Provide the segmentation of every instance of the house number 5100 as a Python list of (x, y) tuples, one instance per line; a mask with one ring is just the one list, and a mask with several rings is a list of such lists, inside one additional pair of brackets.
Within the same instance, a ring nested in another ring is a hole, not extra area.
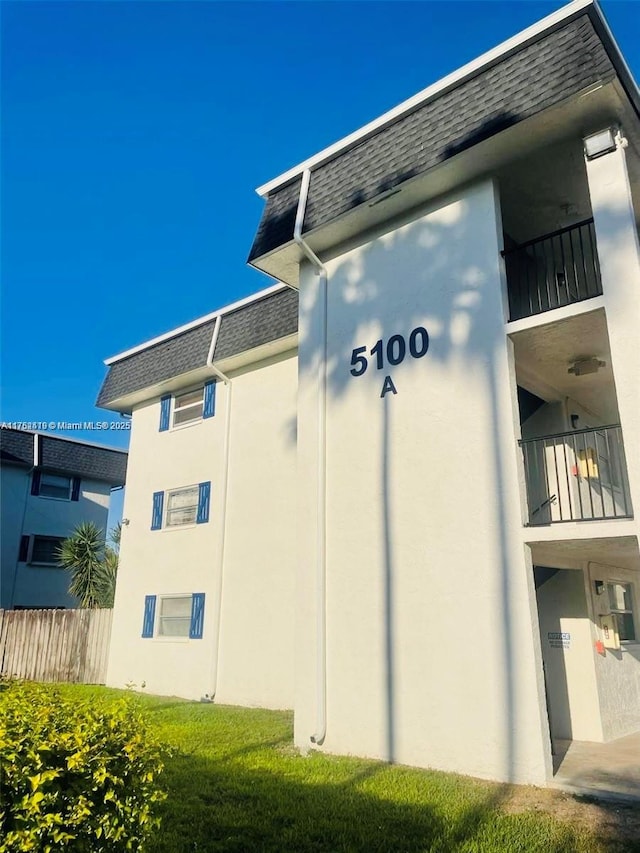
[[(387, 365), (395, 366), (400, 364), (405, 359), (407, 352), (407, 343), (403, 335), (394, 334), (387, 340), (386, 345), (380, 338), (371, 349), (368, 354), (376, 359), (376, 369), (380, 370), (385, 367), (385, 355)], [(408, 350), (411, 357), (416, 358), (424, 357), (429, 349), (429, 336), (427, 330), (423, 327), (416, 327), (410, 333), (408, 343)], [(367, 346), (355, 347), (352, 352), (350, 373), (355, 377), (363, 375), (367, 369), (369, 363), (366, 354)]]

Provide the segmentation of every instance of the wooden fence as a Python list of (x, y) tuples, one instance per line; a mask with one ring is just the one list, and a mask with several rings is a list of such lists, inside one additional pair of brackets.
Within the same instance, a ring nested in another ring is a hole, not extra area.
[(107, 609), (51, 610), (0, 610), (0, 675), (39, 681), (56, 681), (86, 683), (105, 683), (107, 662), (113, 610)]

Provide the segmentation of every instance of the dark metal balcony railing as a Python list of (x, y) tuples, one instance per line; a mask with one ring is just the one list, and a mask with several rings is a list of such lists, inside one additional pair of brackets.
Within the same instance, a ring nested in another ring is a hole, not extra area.
[(530, 525), (542, 525), (558, 522), (622, 518), (632, 517), (632, 511), (621, 427), (614, 425), (593, 429), (578, 430), (521, 441), (524, 458)]
[(509, 298), (510, 320), (516, 320), (597, 296), (602, 294), (602, 288), (593, 221), (588, 219), (504, 251)]

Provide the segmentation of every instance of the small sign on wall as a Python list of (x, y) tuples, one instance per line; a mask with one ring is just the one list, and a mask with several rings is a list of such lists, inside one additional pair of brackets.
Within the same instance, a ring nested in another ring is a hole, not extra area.
[(548, 642), (550, 647), (553, 648), (569, 649), (571, 644), (571, 634), (568, 632), (548, 632)]
[(620, 649), (620, 642), (615, 620), (613, 616), (610, 614), (600, 616), (600, 625), (603, 643), (605, 648), (614, 649)]

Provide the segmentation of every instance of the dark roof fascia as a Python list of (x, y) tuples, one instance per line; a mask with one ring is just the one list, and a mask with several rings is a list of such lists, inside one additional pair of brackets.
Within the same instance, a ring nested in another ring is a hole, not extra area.
[[(323, 158), (314, 161), (309, 165), (312, 172), (312, 187), (314, 171), (337, 161), (355, 148), (377, 136), (393, 125), (405, 120), (413, 114), (505, 62), (511, 57), (544, 40), (582, 18), (590, 21), (604, 51), (636, 112), (640, 104), (638, 90), (619, 49), (597, 4), (593, 4), (576, 9), (551, 25), (515, 45), (490, 61), (469, 71), (469, 73), (427, 96), (373, 129)], [(263, 227), (272, 227), (272, 222), (264, 217), (271, 200), (280, 193), (291, 193), (292, 185), (301, 181), (301, 170), (271, 189), (265, 197), (265, 206), (247, 262), (259, 270), (263, 267), (256, 262), (266, 259), (286, 249), (291, 249), (295, 244), (292, 233), (293, 229), (288, 227), (291, 215), (287, 217), (287, 238), (283, 237), (279, 243), (263, 246), (268, 239), (261, 235)], [(309, 235), (341, 217), (345, 211), (324, 222), (308, 224), (306, 215), (302, 233)], [(423, 176), (432, 170), (433, 166), (417, 174)], [(355, 204), (346, 214), (364, 205)], [(313, 189), (309, 201), (310, 207), (313, 202)], [(371, 199), (367, 198), (363, 204), (371, 204)], [(284, 224), (278, 229), (284, 233)], [(400, 181), (394, 186), (400, 186), (404, 183)], [(416, 178), (415, 174), (406, 180)]]
[[(200, 322), (196, 321), (186, 329), (180, 326), (175, 335), (168, 334), (107, 361), (109, 370), (101, 388), (97, 406), (123, 412), (131, 411), (133, 406), (145, 400), (171, 392), (191, 381), (195, 383), (212, 374), (210, 358), (216, 364), (255, 351), (259, 358), (266, 345), (279, 341), (289, 340), (292, 334), (297, 334), (297, 292), (279, 282), (278, 287), (268, 289), (205, 318)], [(156, 351), (166, 360), (162, 371), (150, 380), (148, 369), (144, 369)], [(179, 366), (188, 365), (188, 369), (181, 370), (176, 366), (175, 349), (177, 340), (188, 350), (180, 354)], [(202, 329), (207, 326), (204, 337)], [(213, 355), (210, 349), (215, 345)]]
[[(326, 158), (319, 159), (310, 167), (312, 171), (316, 168), (340, 157), (347, 152), (367, 140), (379, 134), (382, 130), (403, 119), (432, 102), (503, 62), (520, 51), (562, 28), (582, 15), (595, 16), (600, 24), (604, 23), (595, 10), (595, 2), (594, 5), (579, 8), (554, 24), (505, 51), (498, 56), (479, 67), (472, 69), (468, 73), (413, 104), (400, 113), (395, 115), (366, 133), (347, 143), (337, 151), (327, 154)], [(283, 189), (300, 180), (304, 169), (296, 173), (273, 189), (277, 191)]]
[(33, 438), (34, 434), (32, 431), (10, 428), (3, 428), (0, 432), (0, 459), (3, 464), (8, 464), (31, 468), (34, 460)]
[(83, 478), (107, 483), (113, 486), (121, 486), (125, 484), (128, 452), (124, 450), (39, 433), (38, 438), (38, 468), (50, 471), (56, 471), (78, 476)]
[[(29, 430), (12, 430), (1, 430), (1, 438), (21, 447), (22, 457), (17, 456), (5, 447), (1, 448), (0, 459), (3, 464), (29, 469), (34, 468), (71, 475), (75, 475), (94, 480), (106, 482), (112, 485), (124, 485), (128, 455), (126, 450), (88, 442), (80, 441)], [(35, 458), (37, 446), (37, 465)]]

